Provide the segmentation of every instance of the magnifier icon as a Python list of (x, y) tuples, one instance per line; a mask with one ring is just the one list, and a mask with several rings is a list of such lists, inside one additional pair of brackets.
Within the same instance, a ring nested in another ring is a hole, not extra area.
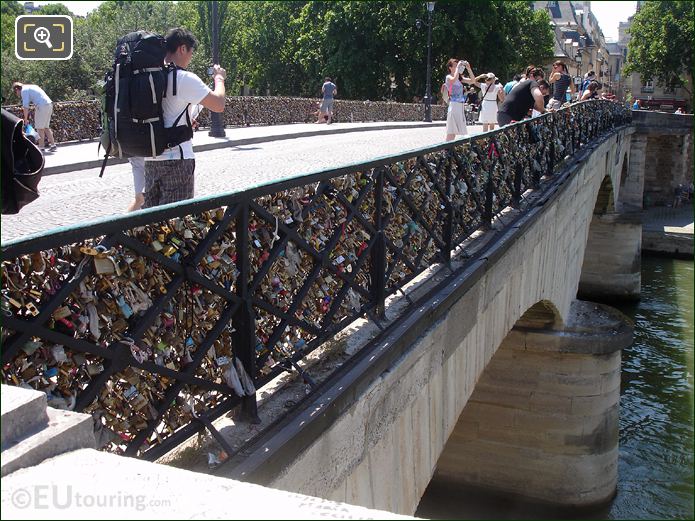
[(34, 33), (34, 37), (37, 42), (45, 44), (50, 50), (53, 46), (50, 42), (50, 32), (44, 27), (40, 26), (35, 29)]

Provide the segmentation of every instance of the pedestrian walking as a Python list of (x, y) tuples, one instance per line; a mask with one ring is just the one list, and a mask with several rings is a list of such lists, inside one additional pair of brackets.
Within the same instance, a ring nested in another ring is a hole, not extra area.
[[(448, 74), (445, 81), (449, 95), (449, 104), (447, 113), (446, 128), (446, 142), (455, 139), (456, 135), (467, 135), (467, 127), (465, 115), (465, 105), (464, 87), (463, 83), (470, 84), (475, 83), (475, 78), (470, 65), (467, 61), (451, 58), (447, 63)], [(469, 77), (463, 75), (467, 70)]]
[(481, 91), (481, 99), (480, 106), (479, 121), (483, 126), (483, 132), (493, 130), (497, 121), (498, 101), (503, 102), (505, 98), (505, 94), (503, 88), (494, 73), (490, 72), (475, 79)]
[(334, 99), (337, 94), (337, 87), (332, 81), (330, 77), (326, 77), (321, 89), (323, 97), (319, 110), (319, 117), (316, 123), (321, 123), (326, 122), (326, 124), (330, 124), (332, 120), (333, 107), (334, 103)]
[[(29, 123), (29, 114), (30, 104), (34, 103), (34, 126), (38, 132), (39, 136), (39, 145), (42, 151), (54, 152), (57, 149), (53, 134), (50, 128), (50, 123), (53, 110), (53, 104), (51, 98), (38, 85), (30, 84), (24, 84), (20, 82), (14, 82), (12, 88), (14, 93), (21, 98), (23, 111), (23, 118), (25, 126)], [(49, 142), (46, 150), (45, 139)]]
[[(176, 65), (176, 69), (171, 71), (167, 79), (167, 91), (162, 100), (162, 110), (165, 127), (191, 125), (190, 134), (191, 138), (174, 147), (166, 149), (159, 157), (145, 159), (145, 188), (143, 209), (194, 197), (194, 182), (195, 160), (192, 143), (191, 111), (198, 103), (214, 112), (223, 112), (225, 104), (225, 85), (226, 71), (218, 63), (213, 66), (214, 91), (210, 89), (198, 76), (186, 70), (192, 59), (198, 43), (193, 34), (185, 28), (175, 28), (168, 32), (165, 39), (167, 53), (164, 61)], [(173, 94), (174, 80), (177, 87), (177, 94)]]

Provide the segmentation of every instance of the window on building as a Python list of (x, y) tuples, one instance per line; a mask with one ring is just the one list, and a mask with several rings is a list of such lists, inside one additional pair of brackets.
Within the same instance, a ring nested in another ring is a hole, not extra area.
[(561, 10), (559, 6), (559, 2), (555, 1), (549, 1), (547, 4), (547, 8), (550, 12), (553, 18), (561, 18), (562, 14)]
[(675, 94), (675, 89), (672, 87), (667, 87), (669, 86), (665, 87), (664, 88), (664, 93), (667, 94)]
[(654, 83), (652, 79), (648, 80), (646, 80), (643, 85), (641, 91), (643, 93), (653, 93), (654, 91)]

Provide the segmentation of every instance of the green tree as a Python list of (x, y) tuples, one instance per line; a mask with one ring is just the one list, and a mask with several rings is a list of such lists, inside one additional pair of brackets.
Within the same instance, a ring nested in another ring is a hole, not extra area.
[(0, 48), (3, 50), (13, 50), (14, 46), (14, 32), (15, 20), (17, 16), (24, 14), (24, 10), (21, 4), (16, 1), (2, 1), (0, 4)]
[(72, 12), (62, 3), (55, 3), (53, 4), (47, 4), (39, 8), (34, 14), (41, 15), (61, 15), (74, 16)]
[(689, 1), (647, 1), (635, 15), (630, 30), (630, 40), (628, 46), (627, 64), (624, 70), (624, 74), (638, 73), (644, 78), (653, 78), (659, 85), (671, 88), (683, 87), (688, 94), (690, 107), (693, 107), (692, 58), (693, 35), (695, 35), (694, 16), (694, 4)]

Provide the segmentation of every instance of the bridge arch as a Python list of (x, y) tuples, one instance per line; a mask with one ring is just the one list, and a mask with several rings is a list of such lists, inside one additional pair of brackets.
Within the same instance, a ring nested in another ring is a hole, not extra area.
[(558, 329), (562, 327), (563, 321), (561, 314), (555, 305), (550, 300), (542, 300), (527, 309), (517, 321), (514, 327), (529, 327), (539, 329)]
[(606, 175), (603, 180), (599, 189), (593, 211), (594, 215), (601, 215), (613, 212), (615, 211), (615, 192), (613, 188), (613, 181), (609, 175)]
[[(633, 300), (639, 298), (641, 283), (641, 207), (635, 204), (632, 192), (636, 180), (629, 178), (628, 151), (617, 150), (613, 156), (613, 150), (606, 153), (605, 166), (606, 170), (598, 189), (588, 230), (587, 239), (578, 290), (578, 297), (589, 300)], [(609, 160), (615, 157), (614, 164)]]

